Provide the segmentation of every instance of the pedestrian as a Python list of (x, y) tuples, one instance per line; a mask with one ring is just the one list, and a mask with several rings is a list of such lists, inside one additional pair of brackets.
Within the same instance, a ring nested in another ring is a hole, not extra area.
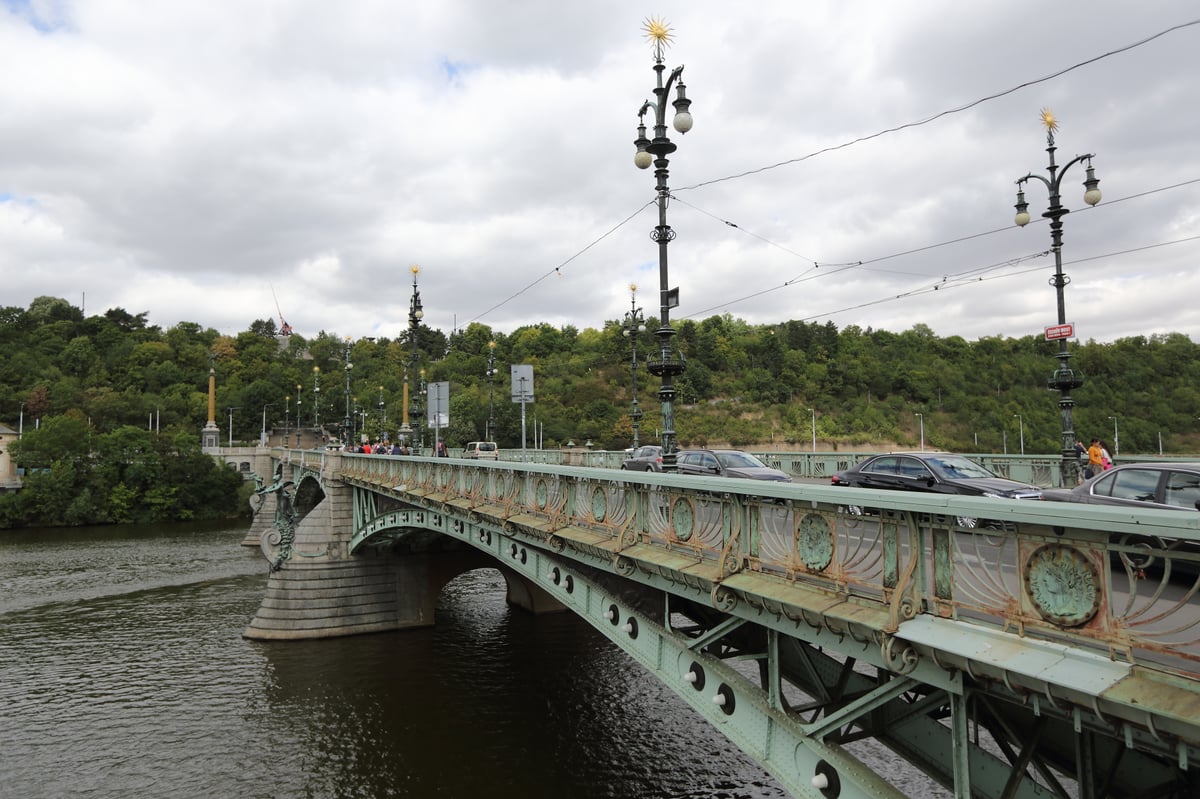
[(448, 453), (446, 445), (444, 441), (439, 440), (437, 444), (436, 451), (436, 457), (448, 457)]
[(1105, 442), (1101, 441), (1100, 445), (1102, 453), (1102, 470), (1107, 470), (1112, 468), (1113, 462), (1109, 448)]
[(1085, 479), (1090, 479), (1100, 473), (1104, 468), (1104, 451), (1098, 438), (1092, 438), (1087, 452), (1088, 456), (1088, 463), (1084, 470), (1084, 475)]

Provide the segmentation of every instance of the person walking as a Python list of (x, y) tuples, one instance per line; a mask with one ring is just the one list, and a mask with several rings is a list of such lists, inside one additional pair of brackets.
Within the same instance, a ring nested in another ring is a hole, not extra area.
[(1104, 470), (1104, 451), (1098, 438), (1092, 438), (1087, 452), (1088, 456), (1088, 462), (1084, 469), (1084, 479), (1090, 479)]
[(444, 440), (439, 440), (437, 444), (436, 453), (436, 457), (448, 457), (448, 451)]

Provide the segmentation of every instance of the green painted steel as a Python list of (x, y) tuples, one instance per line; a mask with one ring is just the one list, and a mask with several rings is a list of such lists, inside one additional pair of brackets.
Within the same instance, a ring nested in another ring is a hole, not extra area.
[[(863, 741), (888, 748), (959, 797), (1128, 796), (1195, 797), (1200, 786), (1200, 515), (995, 499), (906, 494), (798, 483), (780, 484), (542, 464), (280, 452), (297, 485), (307, 478), (354, 488), (354, 530), (344, 530), (347, 556), (422, 530), (463, 540), (550, 594), (601, 631), (759, 762), (796, 796), (891, 797), (905, 794), (864, 758)], [(960, 516), (989, 520), (992, 527), (962, 528)]]

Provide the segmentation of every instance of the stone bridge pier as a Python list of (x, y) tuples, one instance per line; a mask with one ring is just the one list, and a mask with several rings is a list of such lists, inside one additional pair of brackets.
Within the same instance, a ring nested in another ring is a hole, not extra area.
[(247, 541), (262, 546), (270, 572), (263, 602), (242, 635), (255, 640), (295, 640), (343, 636), (433, 625), (437, 600), (443, 587), (457, 576), (478, 568), (496, 568), (505, 579), (508, 603), (535, 613), (564, 610), (563, 606), (541, 588), (474, 547), (429, 528), (398, 527), (377, 538), (382, 543), (349, 554), (349, 544), (359, 524), (379, 524), (379, 518), (406, 518), (411, 514), (398, 514), (401, 504), (375, 515), (375, 497), (366, 491), (328, 477), (338, 474), (339, 453), (325, 454), (319, 473), (309, 465), (294, 468), (284, 462), (276, 472), (275, 485), (263, 488), (255, 497), (255, 517)]

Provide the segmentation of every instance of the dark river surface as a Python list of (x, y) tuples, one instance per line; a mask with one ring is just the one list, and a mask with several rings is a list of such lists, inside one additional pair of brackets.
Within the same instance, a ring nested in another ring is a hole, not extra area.
[(241, 546), (246, 527), (200, 525), (153, 528), (116, 527), (0, 532), (0, 797), (222, 797), (557, 797), (786, 797), (776, 782), (624, 654), (572, 613), (533, 616), (506, 607), (500, 574), (486, 569), (462, 576), (443, 590), (434, 628), (320, 641), (264, 643), (241, 638), (264, 593), (268, 567), (260, 551)]

